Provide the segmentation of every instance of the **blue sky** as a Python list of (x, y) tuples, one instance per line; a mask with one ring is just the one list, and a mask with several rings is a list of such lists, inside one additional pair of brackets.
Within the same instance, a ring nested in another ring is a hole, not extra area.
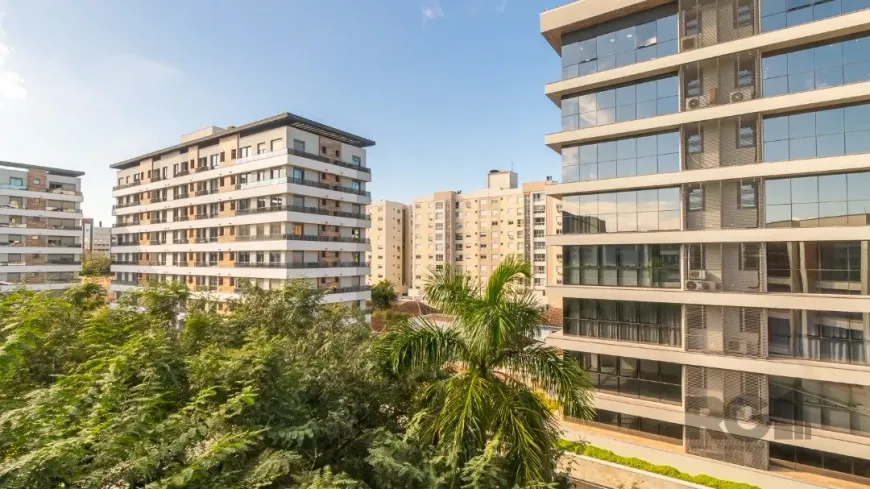
[(539, 33), (539, 13), (567, 1), (495, 0), (184, 0), (115, 1), (0, 0), (0, 159), (84, 170), (85, 214), (110, 223), (112, 173), (108, 164), (177, 142), (179, 135), (208, 125), (236, 125), (288, 111), (376, 140), (367, 160), (373, 169), (372, 198), (404, 201), (442, 189), (470, 190), (482, 187), (487, 169), (514, 167), (523, 182), (559, 175), (559, 156), (543, 145), (543, 134), (559, 130), (559, 110), (543, 96), (543, 85), (560, 77), (558, 57)]

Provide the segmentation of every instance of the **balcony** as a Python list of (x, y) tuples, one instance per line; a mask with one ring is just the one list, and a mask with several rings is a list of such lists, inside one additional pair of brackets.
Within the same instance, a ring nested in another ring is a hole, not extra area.
[(136, 260), (113, 260), (111, 265), (134, 265), (138, 266), (140, 261)]
[(45, 210), (48, 211), (58, 212), (71, 213), (77, 213), (81, 210), (74, 208), (56, 207), (54, 206), (46, 206)]
[(76, 196), (78, 195), (82, 195), (81, 192), (74, 189), (70, 189), (61, 187), (53, 187), (48, 190), (48, 192), (53, 194), (68, 195)]
[(215, 213), (203, 213), (201, 214), (197, 214), (195, 215), (195, 219), (199, 220), (204, 219), (208, 219), (215, 218), (219, 216), (219, 214)]
[(333, 263), (319, 262), (235, 262), (234, 266), (237, 268), (271, 268), (294, 269), (312, 269), (335, 268), (346, 268), (367, 267), (370, 265), (365, 262), (337, 262)]
[(0, 184), (0, 189), (19, 190), (26, 190), (27, 186), (23, 184), (19, 185), (20, 184), (12, 184), (9, 183), (5, 184)]
[(113, 227), (118, 228), (132, 226), (136, 226), (140, 225), (140, 220), (136, 220), (131, 222), (125, 223), (117, 223), (113, 225)]
[(199, 244), (206, 243), (213, 243), (218, 241), (218, 237), (216, 236), (210, 236), (206, 237), (196, 237), (195, 239), (195, 243)]
[(173, 173), (173, 177), (178, 177), (185, 176), (190, 174), (190, 171), (186, 169)]
[(216, 188), (210, 188), (208, 189), (199, 189), (195, 191), (195, 196), (201, 196), (213, 194), (218, 193), (218, 189)]
[(135, 186), (141, 185), (143, 183), (140, 181), (134, 181), (134, 182), (118, 185), (113, 187), (113, 190), (118, 190)]
[(152, 182), (157, 182), (163, 180), (163, 177), (158, 173), (152, 173), (152, 177), (151, 175), (150, 180)]
[(161, 245), (166, 244), (166, 241), (164, 240), (156, 239), (153, 239), (149, 240), (149, 245)]
[(371, 286), (365, 285), (359, 285), (361, 286), (343, 287), (339, 287), (331, 289), (326, 294), (336, 294), (358, 292), (363, 292), (371, 290)]
[(77, 282), (77, 277), (74, 275), (70, 275), (66, 276), (47, 276), (45, 280), (46, 283), (68, 283)]
[(195, 267), (215, 267), (217, 266), (217, 262), (215, 261), (195, 261), (193, 265)]
[(571, 336), (578, 336), (616, 341), (673, 346), (681, 346), (681, 330), (680, 326), (672, 327), (655, 324), (649, 324), (626, 322), (582, 319), (565, 317), (563, 321), (563, 334)]
[(370, 192), (359, 189), (345, 187), (338, 185), (333, 185), (320, 182), (289, 177), (280, 178), (255, 182), (245, 182), (236, 184), (235, 189), (240, 190), (284, 183), (288, 183), (341, 192), (370, 197)]
[(141, 202), (137, 200), (138, 201), (129, 202), (125, 203), (121, 203), (113, 205), (113, 209), (118, 209), (136, 206), (141, 205)]
[(217, 291), (217, 285), (196, 285), (194, 288), (195, 291), (200, 292), (210, 292)]
[(236, 216), (261, 213), (276, 212), (296, 212), (330, 216), (351, 218), (356, 219), (371, 219), (368, 215), (361, 213), (355, 213), (322, 209), (315, 207), (307, 207), (291, 205), (284, 205), (280, 206), (274, 206), (259, 208), (239, 209), (234, 212)]
[(188, 238), (174, 238), (173, 240), (173, 244), (188, 244), (189, 242)]
[(332, 159), (321, 155), (305, 152), (293, 149), (286, 149), (287, 154), (304, 157), (325, 163), (334, 165), (367, 173), (371, 173), (371, 169), (363, 166)]
[(356, 237), (328, 236), (289, 234), (276, 234), (272, 235), (239, 235), (234, 237), (233, 241), (238, 242), (263, 241), (270, 240), (293, 240), (306, 241), (329, 242), (354, 243), (362, 243), (363, 241)]
[(158, 195), (154, 195), (151, 199), (151, 203), (158, 203), (168, 201), (168, 197), (163, 197)]
[(177, 200), (186, 199), (190, 197), (190, 194), (186, 192), (184, 193), (175, 194), (173, 197), (174, 200)]
[(80, 265), (82, 261), (74, 259), (53, 259), (51, 260), (46, 260), (45, 265)]
[(139, 282), (136, 280), (132, 280), (113, 279), (112, 284), (131, 286), (138, 286)]

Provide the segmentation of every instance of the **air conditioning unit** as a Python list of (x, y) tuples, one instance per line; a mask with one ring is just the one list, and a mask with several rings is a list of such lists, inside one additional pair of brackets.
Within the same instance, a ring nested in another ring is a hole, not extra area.
[(708, 408), (700, 408), (699, 410), (699, 414), (703, 416), (710, 416), (711, 412), (712, 411)]
[(730, 92), (729, 99), (729, 103), (734, 103), (741, 102), (747, 100), (751, 100), (754, 96), (754, 87), (746, 87)]
[(690, 270), (689, 273), (689, 279), (694, 280), (705, 280), (706, 278), (706, 271), (704, 270)]
[(681, 41), (681, 52), (696, 49), (699, 45), (699, 37), (696, 33), (695, 35), (683, 37)]
[(686, 100), (686, 110), (693, 110), (706, 107), (708, 106), (708, 101), (707, 97), (702, 95), (703, 96), (689, 97)]
[(690, 290), (711, 291), (716, 289), (716, 283), (712, 281), (702, 280), (687, 280), (685, 284), (686, 290)]
[(749, 354), (749, 346), (747, 342), (743, 340), (728, 340), (728, 353), (734, 354), (747, 355)]

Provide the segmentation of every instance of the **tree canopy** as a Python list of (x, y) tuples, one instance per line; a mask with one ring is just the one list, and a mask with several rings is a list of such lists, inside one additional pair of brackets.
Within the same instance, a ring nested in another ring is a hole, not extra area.
[(395, 290), (394, 286), (391, 282), (384, 280), (373, 286), (371, 292), (371, 301), (373, 306), (377, 309), (381, 309), (383, 310), (391, 308), (396, 302), (398, 298), (398, 294)]
[[(401, 373), (384, 364), (379, 342), (358, 312), (322, 302), (322, 293), (301, 282), (290, 282), (281, 290), (246, 289), (227, 314), (219, 315), (207, 300), (191, 300), (183, 284), (160, 284), (125, 294), (115, 305), (105, 306), (101, 287), (91, 284), (73, 288), (60, 295), (17, 290), (0, 299), (0, 488), (369, 488), (376, 489), (464, 487), (486, 489), (510, 486), (511, 477), (490, 468), (503, 465), (502, 445), (488, 442), (486, 450), (457, 464), (421, 423), (421, 391), (455, 376), (448, 368)], [(487, 438), (498, 434), (479, 432), (475, 436)]]

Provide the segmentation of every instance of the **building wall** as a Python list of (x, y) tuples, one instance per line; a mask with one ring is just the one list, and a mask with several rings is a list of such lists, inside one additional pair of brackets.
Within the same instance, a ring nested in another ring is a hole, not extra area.
[(406, 226), (407, 206), (398, 202), (386, 201), (378, 201), (369, 206), (368, 211), (372, 222), (369, 234), (371, 249), (368, 253), (372, 273), (367, 277), (367, 283), (372, 286), (384, 280), (391, 282), (399, 294), (407, 294), (408, 286), (406, 279)]

